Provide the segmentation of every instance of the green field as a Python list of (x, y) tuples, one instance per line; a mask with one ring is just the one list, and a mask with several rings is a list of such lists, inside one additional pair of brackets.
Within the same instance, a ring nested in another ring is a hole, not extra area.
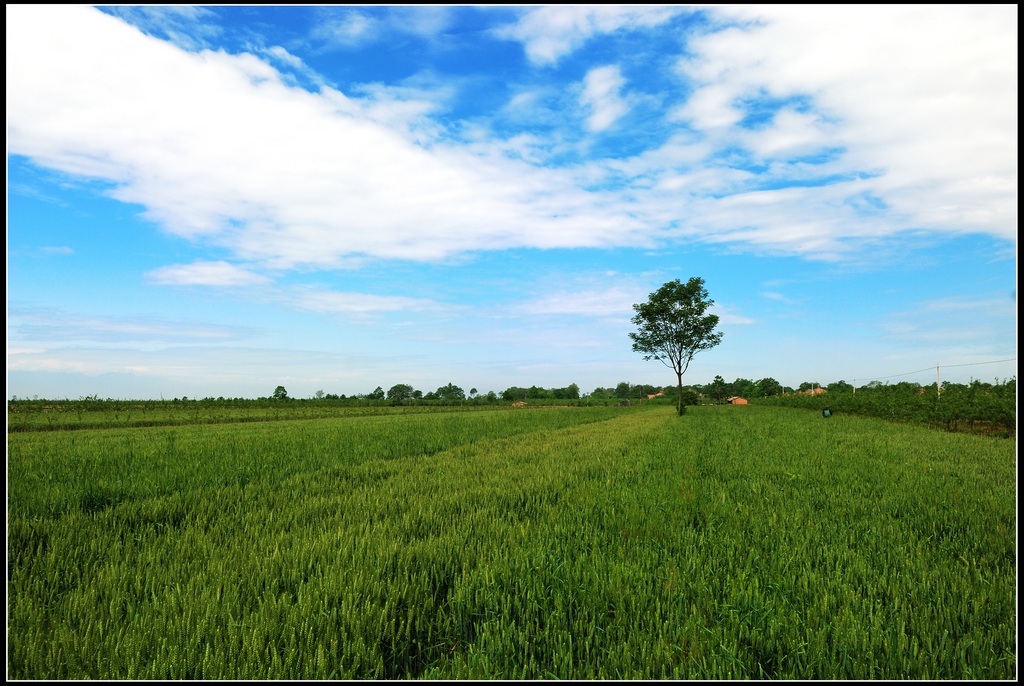
[(950, 433), (841, 414), (828, 420), (809, 410), (751, 406), (692, 407), (680, 418), (670, 406), (636, 408), (497, 409), (58, 431), (8, 433), (8, 679), (1001, 679), (1016, 679), (1016, 441)]

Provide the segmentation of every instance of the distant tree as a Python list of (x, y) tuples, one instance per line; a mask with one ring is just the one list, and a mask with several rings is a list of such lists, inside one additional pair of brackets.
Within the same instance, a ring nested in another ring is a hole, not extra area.
[(842, 393), (854, 391), (853, 385), (842, 380), (829, 384), (828, 389), (829, 393)]
[[(271, 397), (276, 400), (283, 400), (288, 399), (288, 394), (284, 386), (279, 385), (275, 389)], [(182, 400), (185, 400), (184, 396)]]
[(503, 400), (510, 401), (517, 401), (524, 400), (528, 397), (529, 391), (523, 388), (513, 386), (502, 392), (501, 397)]
[(385, 400), (386, 395), (382, 387), (378, 386), (375, 390), (366, 396), (369, 400)]
[(550, 398), (551, 394), (547, 390), (534, 385), (528, 389), (527, 397), (531, 399), (543, 399)]
[(448, 402), (459, 402), (465, 400), (465, 394), (463, 389), (450, 383), (448, 385), (438, 388), (436, 392), (437, 399)]
[(325, 394), (323, 390), (317, 390), (315, 394), (315, 398), (319, 400), (320, 400), (324, 399), (325, 395)]
[(685, 411), (683, 400), (682, 377), (696, 353), (720, 344), (723, 334), (715, 330), (719, 321), (719, 316), (706, 312), (715, 303), (709, 297), (702, 278), (692, 277), (685, 285), (678, 279), (667, 283), (650, 295), (647, 302), (632, 305), (636, 315), (630, 320), (639, 330), (628, 334), (633, 341), (633, 350), (643, 354), (645, 360), (657, 359), (674, 371), (677, 377), (678, 400), (677, 413), (681, 416)]
[(615, 397), (622, 398), (629, 398), (631, 394), (632, 389), (632, 385), (628, 382), (624, 381), (617, 384), (614, 393)]
[(770, 397), (779, 395), (784, 391), (781, 385), (775, 378), (767, 377), (757, 381), (758, 393), (758, 397)]
[(402, 402), (411, 398), (414, 391), (413, 387), (407, 384), (395, 384), (387, 393), (387, 399), (393, 402)]
[(471, 398), (475, 397), (478, 393), (478, 391), (475, 387), (470, 389), (470, 396)]
[(575, 384), (570, 384), (569, 386), (561, 388), (556, 388), (548, 390), (548, 396), (557, 399), (579, 399), (579, 387)]
[(753, 381), (748, 379), (736, 378), (731, 385), (731, 391), (730, 395), (746, 398), (753, 398), (758, 397), (758, 385)]
[(716, 375), (711, 384), (704, 388), (717, 403), (721, 403), (730, 393), (730, 387), (721, 375)]
[[(698, 406), (700, 403), (700, 398), (696, 391), (691, 388), (686, 388), (683, 392), (682, 396), (684, 404), (690, 406)], [(670, 391), (675, 390), (674, 388), (670, 388)]]

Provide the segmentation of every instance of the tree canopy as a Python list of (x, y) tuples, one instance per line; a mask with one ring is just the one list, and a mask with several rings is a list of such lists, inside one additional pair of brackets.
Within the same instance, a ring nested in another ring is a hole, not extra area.
[(405, 384), (396, 384), (389, 389), (386, 396), (387, 399), (393, 402), (398, 403), (411, 399), (415, 390), (411, 385)]
[(703, 279), (694, 276), (684, 284), (678, 279), (668, 282), (649, 296), (649, 301), (633, 305), (636, 315), (630, 320), (639, 328), (628, 335), (633, 341), (632, 350), (642, 353), (645, 360), (659, 360), (674, 371), (677, 377), (679, 401), (676, 409), (681, 416), (685, 411), (682, 395), (682, 377), (696, 353), (713, 347), (721, 343), (722, 333), (715, 331), (720, 317), (706, 312), (715, 303), (708, 296)]

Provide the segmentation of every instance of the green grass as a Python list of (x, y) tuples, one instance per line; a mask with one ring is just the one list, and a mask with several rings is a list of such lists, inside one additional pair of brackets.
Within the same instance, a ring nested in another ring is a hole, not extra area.
[(484, 679), (1014, 679), (1016, 675), (1015, 444), (841, 415), (828, 420), (808, 411), (749, 407), (693, 407), (679, 419), (672, 408), (569, 408), (9, 435), (9, 569), (8, 678), (280, 679), (375, 678)]
[(461, 405), (431, 401), (418, 401), (414, 404), (396, 406), (384, 401), (352, 400), (290, 400), (280, 401), (258, 400), (209, 400), (180, 401), (82, 400), (20, 400), (8, 402), (7, 427), (9, 432), (155, 427), (292, 420), (315, 420), (392, 415), (498, 410), (498, 405), (476, 400)]

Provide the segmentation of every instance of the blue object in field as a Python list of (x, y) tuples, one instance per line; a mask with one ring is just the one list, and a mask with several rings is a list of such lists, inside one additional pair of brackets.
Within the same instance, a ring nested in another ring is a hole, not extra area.
[(823, 409), (822, 414), (823, 417), (826, 418), (830, 417), (832, 414), (831, 408), (827, 407)]

